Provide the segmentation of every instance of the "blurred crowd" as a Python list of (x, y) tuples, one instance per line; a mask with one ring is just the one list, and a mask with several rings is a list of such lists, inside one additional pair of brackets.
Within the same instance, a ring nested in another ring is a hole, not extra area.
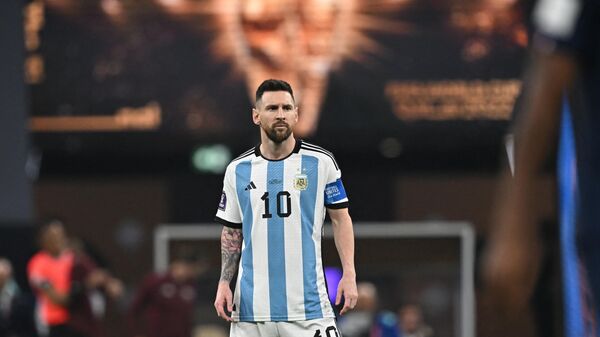
[[(195, 254), (185, 250), (174, 255), (166, 271), (148, 273), (134, 289), (128, 292), (123, 284), (80, 239), (69, 237), (61, 220), (53, 219), (41, 224), (38, 233), (39, 251), (30, 258), (27, 267), (28, 284), (19, 286), (15, 280), (11, 263), (8, 259), (0, 257), (0, 337), (98, 337), (120, 335), (135, 337), (221, 337), (228, 336), (225, 327), (210, 325), (194, 325), (200, 302), (213, 300), (198, 298), (199, 276), (207, 271), (209, 265)], [(381, 309), (377, 287), (371, 282), (360, 282), (358, 286), (359, 300), (355, 310), (339, 318), (339, 329), (345, 337), (434, 337), (434, 330), (425, 322), (422, 310), (418, 305), (410, 303), (400, 305), (396, 312)], [(106, 319), (110, 308), (121, 308), (120, 327), (110, 326), (115, 323)]]
[(166, 271), (148, 274), (127, 301), (123, 283), (106, 268), (101, 266), (87, 250), (82, 240), (68, 237), (62, 220), (54, 219), (44, 222), (38, 232), (39, 251), (29, 260), (27, 267), (28, 284), (24, 288), (30, 288), (33, 297), (15, 281), (12, 264), (8, 259), (0, 257), (0, 337), (100, 337), (113, 334), (105, 319), (109, 301), (125, 307), (126, 314), (121, 325), (126, 326), (126, 335), (137, 337), (179, 337), (200, 336), (222, 336), (210, 330), (194, 330), (193, 317), (197, 296), (197, 278), (207, 267), (193, 254), (183, 254), (175, 256)]
[(377, 287), (372, 283), (368, 282), (361, 282), (357, 284), (358, 296), (358, 300), (357, 305), (353, 311), (340, 318), (339, 323), (339, 329), (343, 336), (350, 337), (434, 337), (434, 331), (424, 320), (423, 312), (420, 307), (416, 304), (409, 303), (401, 305), (396, 312), (381, 309), (379, 304)]

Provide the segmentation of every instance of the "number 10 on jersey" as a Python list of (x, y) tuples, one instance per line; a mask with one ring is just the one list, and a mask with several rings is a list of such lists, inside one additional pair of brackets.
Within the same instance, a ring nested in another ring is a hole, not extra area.
[[(287, 191), (281, 191), (275, 196), (276, 202), (276, 206), (277, 215), (282, 218), (289, 217), (291, 214), (291, 194)], [(269, 192), (265, 192), (260, 199), (264, 201), (264, 207), (265, 211), (263, 215), (262, 213), (262, 218), (272, 218), (273, 215), (270, 213), (270, 209), (269, 207), (270, 203), (270, 199)]]

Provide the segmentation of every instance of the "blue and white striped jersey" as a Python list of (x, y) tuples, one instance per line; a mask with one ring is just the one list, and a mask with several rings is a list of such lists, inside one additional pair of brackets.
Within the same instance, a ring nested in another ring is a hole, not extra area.
[(235, 321), (291, 321), (312, 319), (335, 316), (328, 298), (321, 257), (321, 242), (323, 222), (325, 217), (325, 208), (348, 208), (348, 201), (341, 179), (341, 172), (332, 154), (320, 147), (297, 140), (294, 150), (287, 158), (279, 160), (269, 160), (262, 157), (259, 146), (246, 152), (231, 162), (226, 170), (222, 195), (215, 219), (226, 226), (242, 229), (243, 237), (242, 251), (234, 297), (234, 311), (231, 315)]

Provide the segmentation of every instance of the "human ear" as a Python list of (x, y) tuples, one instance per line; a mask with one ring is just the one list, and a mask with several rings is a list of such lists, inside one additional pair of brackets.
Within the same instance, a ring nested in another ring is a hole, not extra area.
[(255, 108), (252, 109), (252, 113), (253, 123), (256, 125), (260, 125), (259, 113), (257, 109)]

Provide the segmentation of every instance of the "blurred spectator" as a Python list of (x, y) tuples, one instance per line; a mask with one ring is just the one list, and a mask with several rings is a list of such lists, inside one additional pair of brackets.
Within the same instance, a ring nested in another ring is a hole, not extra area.
[(38, 303), (39, 321), (48, 328), (49, 337), (77, 336), (67, 325), (69, 316), (67, 308), (70, 286), (71, 269), (73, 264), (73, 253), (67, 249), (67, 242), (64, 227), (60, 220), (50, 220), (42, 225), (39, 234), (41, 250), (30, 259), (28, 266), (28, 275), (30, 283), (37, 295)]
[(105, 294), (114, 300), (123, 294), (123, 286), (121, 281), (111, 276), (109, 272), (98, 267), (93, 259), (86, 254), (82, 242), (76, 239), (72, 239), (70, 245), (74, 255), (74, 260), (71, 273), (71, 282), (69, 304), (69, 311), (70, 315), (69, 326), (81, 336), (92, 337), (101, 337), (104, 333), (102, 326), (102, 320), (104, 316), (106, 304), (105, 301)]
[(361, 282), (357, 284), (358, 298), (357, 304), (353, 311), (346, 313), (338, 322), (338, 327), (342, 335), (346, 337), (401, 337), (400, 333), (397, 327), (397, 322), (394, 314), (389, 312), (383, 311), (378, 314), (378, 296), (377, 289), (374, 284), (367, 282)]
[(38, 335), (35, 330), (34, 313), (34, 302), (29, 294), (23, 293), (13, 277), (12, 263), (7, 259), (0, 257), (0, 336), (15, 337), (34, 337)]
[(400, 323), (400, 327), (402, 332), (402, 337), (432, 337), (434, 334), (432, 328), (428, 326), (424, 323), (421, 309), (417, 305), (409, 304), (401, 307), (398, 312), (398, 319)]
[(381, 311), (376, 315), (374, 323), (371, 330), (370, 337), (403, 337), (402, 333), (398, 327), (398, 324), (396, 316), (393, 312), (387, 311)]
[(153, 273), (147, 276), (138, 290), (131, 306), (128, 316), (130, 328), (133, 336), (140, 337), (190, 337), (193, 325), (193, 314), (195, 306), (197, 290), (196, 280), (203, 268), (194, 257), (178, 257), (170, 263), (169, 268), (166, 273)]
[(349, 312), (338, 320), (338, 327), (342, 335), (348, 337), (368, 337), (376, 314), (377, 304), (377, 289), (372, 283), (364, 282), (357, 283), (358, 299), (354, 311)]
[(15, 298), (20, 292), (18, 285), (15, 282), (12, 277), (12, 267), (11, 262), (4, 258), (0, 258), (0, 335), (3, 336), (7, 335), (9, 327), (12, 308)]

